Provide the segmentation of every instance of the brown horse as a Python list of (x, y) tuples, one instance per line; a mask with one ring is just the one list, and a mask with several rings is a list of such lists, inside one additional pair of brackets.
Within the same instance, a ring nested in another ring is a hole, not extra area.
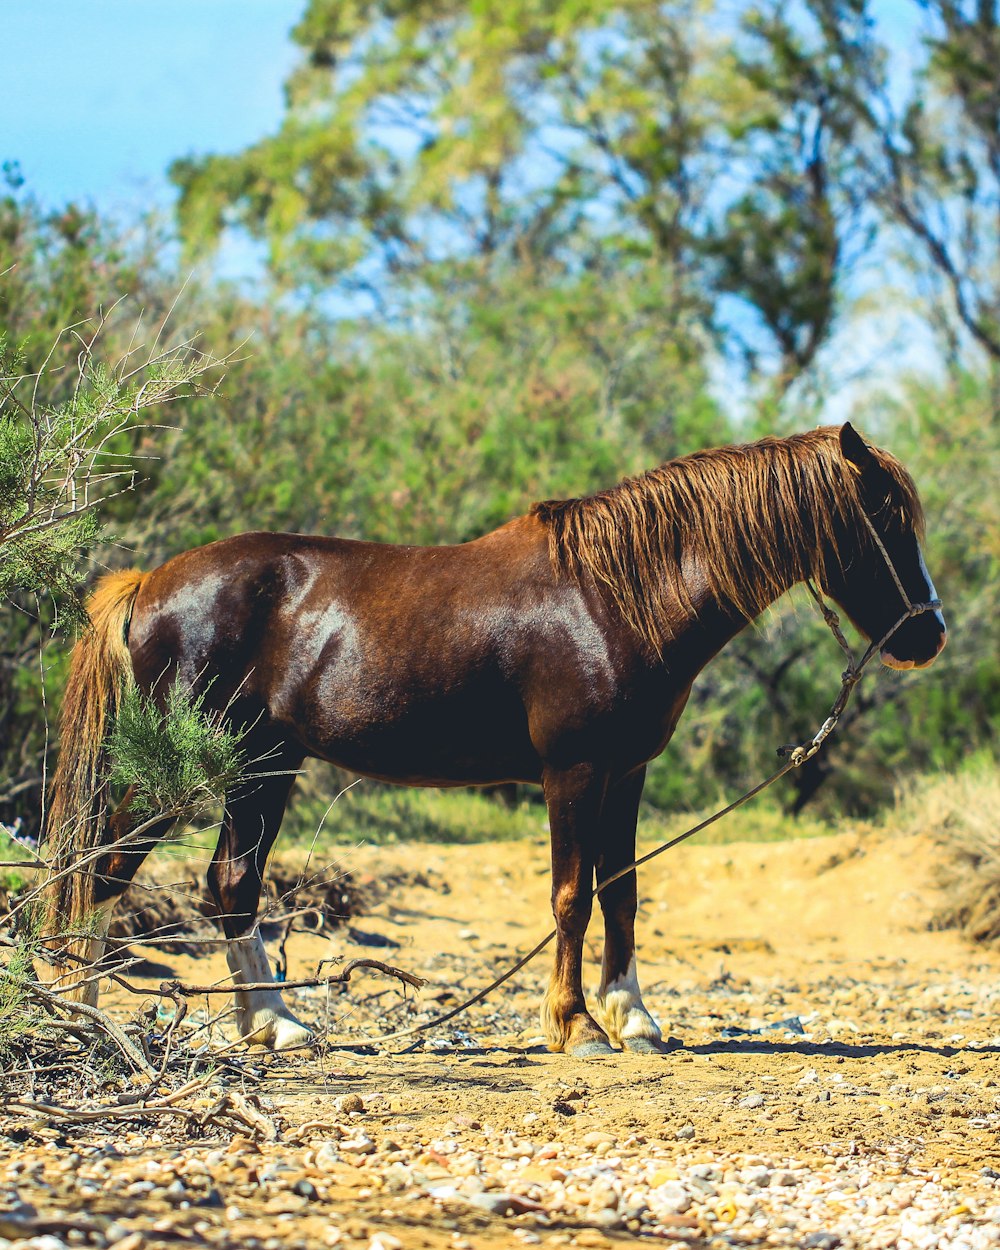
[[(849, 425), (688, 455), (591, 497), (543, 503), (486, 536), (460, 546), (410, 547), (276, 533), (248, 533), (181, 554), (147, 575), (132, 570), (105, 577), (90, 602), (91, 627), (75, 650), (63, 713), (62, 752), (53, 787), (49, 826), (56, 864), (66, 868), (89, 849), (90, 868), (65, 875), (50, 887), (53, 912), (78, 930), (88, 914), (106, 927), (111, 908), (169, 821), (137, 845), (114, 846), (132, 827), (127, 794), (108, 822), (100, 815), (105, 728), (127, 675), (159, 698), (178, 679), (246, 732), (250, 756), (269, 756), (269, 775), (240, 784), (227, 797), (218, 846), (208, 874), (237, 984), (273, 980), (256, 924), (261, 877), (298, 767), (306, 756), (321, 757), (354, 772), (400, 785), (463, 786), (518, 781), (542, 784), (549, 815), (557, 947), (541, 1018), (549, 1046), (578, 1055), (609, 1054), (611, 1040), (632, 1051), (658, 1050), (661, 1032), (641, 999), (634, 956), (635, 872), (600, 894), (607, 929), (596, 1020), (587, 1010), (580, 978), (593, 886), (632, 862), (645, 766), (669, 742), (697, 674), (729, 639), (796, 582), (813, 578), (870, 638), (881, 639), (902, 614), (901, 594), (865, 520), (876, 529), (912, 602), (935, 598), (918, 544), (923, 519), (913, 482), (895, 458), (867, 445)], [(310, 1038), (274, 989), (236, 992), (240, 1032), (278, 1048)], [(905, 621), (881, 650), (883, 662), (894, 668), (927, 667), (945, 645), (945, 621), (936, 610)], [(77, 947), (89, 959), (102, 948), (100, 936)]]

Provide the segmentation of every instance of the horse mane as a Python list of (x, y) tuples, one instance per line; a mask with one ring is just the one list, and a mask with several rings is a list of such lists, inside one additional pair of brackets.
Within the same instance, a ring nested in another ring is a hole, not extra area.
[[(588, 497), (536, 503), (531, 511), (548, 527), (550, 561), (557, 576), (584, 583), (588, 578), (608, 588), (624, 618), (657, 655), (669, 640), (679, 610), (694, 611), (685, 579), (685, 560), (699, 556), (698, 572), (716, 602), (752, 620), (794, 583), (810, 578), (824, 587), (829, 539), (834, 530), (854, 536), (859, 547), (872, 542), (862, 519), (861, 476), (848, 465), (839, 446), (839, 427), (822, 427), (800, 434), (697, 452), (680, 457)], [(901, 464), (890, 454), (872, 446), (873, 455), (898, 488), (882, 505), (901, 510), (903, 523), (922, 534), (923, 516), (913, 481)]]

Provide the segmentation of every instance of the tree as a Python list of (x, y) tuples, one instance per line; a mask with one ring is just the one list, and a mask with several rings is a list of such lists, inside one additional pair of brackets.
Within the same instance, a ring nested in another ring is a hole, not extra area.
[[(825, 87), (838, 66), (809, 67), (790, 59), (777, 78), (740, 48), (737, 29), (699, 0), (622, 0), (617, 4), (538, 0), (463, 6), (444, 0), (408, 5), (311, 0), (293, 35), (304, 55), (287, 86), (287, 115), (278, 133), (235, 155), (180, 160), (173, 165), (182, 235), (193, 249), (212, 245), (234, 225), (267, 244), (271, 270), (280, 283), (338, 293), (341, 308), (357, 309), (364, 294), (379, 311), (395, 311), (416, 278), (418, 303), (428, 281), (450, 281), (456, 266), (494, 272), (498, 264), (519, 267), (524, 281), (550, 282), (600, 263), (661, 276), (661, 314), (666, 327), (698, 320), (725, 339), (740, 340), (739, 326), (752, 318), (758, 342), (742, 354), (752, 370), (775, 366), (783, 388), (811, 363), (830, 333), (857, 208), (842, 176), (832, 135), (853, 124)], [(734, 297), (745, 311), (732, 315)]]
[(923, 56), (907, 82), (894, 69), (892, 49), (881, 42), (870, 0), (809, 0), (794, 9), (781, 0), (750, 17), (750, 27), (760, 46), (761, 66), (780, 76), (787, 66), (833, 65), (837, 71), (822, 80), (826, 108), (839, 119), (834, 131), (841, 164), (859, 193), (897, 237), (901, 258), (916, 280), (947, 307), (947, 316), (938, 318), (954, 362), (960, 359), (962, 334), (994, 362), (1000, 362), (1000, 84), (996, 71), (1000, 50), (1000, 24), (993, 0), (914, 0), (910, 8), (915, 29), (921, 23)]
[(812, 41), (779, 7), (776, 11), (749, 10), (735, 44), (735, 72), (752, 88), (746, 110), (728, 124), (732, 159), (748, 171), (745, 189), (734, 195), (719, 219), (708, 226), (705, 251), (717, 263), (713, 278), (717, 291), (741, 297), (768, 330), (781, 358), (777, 374), (779, 393), (811, 366), (833, 330), (843, 283), (872, 243), (872, 222), (861, 183), (849, 155), (860, 124), (853, 110), (846, 105), (837, 87), (844, 67), (840, 51)]

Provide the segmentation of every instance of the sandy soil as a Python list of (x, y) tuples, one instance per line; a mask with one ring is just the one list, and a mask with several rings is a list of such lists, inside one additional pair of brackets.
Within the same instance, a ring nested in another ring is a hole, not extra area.
[[(288, 992), (292, 1009), (348, 1048), (301, 1056), (251, 1055), (246, 1079), (281, 1130), (274, 1143), (185, 1141), (173, 1127), (79, 1132), (58, 1144), (0, 1138), (0, 1195), (49, 1217), (48, 1250), (73, 1241), (58, 1219), (82, 1201), (94, 1222), (76, 1241), (135, 1250), (141, 1245), (354, 1246), (393, 1248), (625, 1243), (637, 1237), (711, 1245), (982, 1247), (1000, 1243), (998, 956), (928, 927), (939, 906), (930, 840), (844, 836), (805, 842), (680, 848), (645, 870), (640, 881), (640, 972), (647, 1004), (677, 1045), (668, 1055), (583, 1061), (547, 1053), (538, 1034), (537, 1007), (548, 972), (548, 952), (484, 1004), (415, 1042), (362, 1054), (359, 1040), (446, 1009), (487, 981), (549, 928), (547, 851), (543, 841), (447, 848), (415, 845), (350, 850), (343, 862), (360, 878), (395, 874), (407, 880), (332, 940), (298, 933), (288, 943), (289, 977), (310, 975), (321, 957), (367, 955), (400, 965), (429, 979), (416, 995), (367, 974), (330, 999), (313, 990)], [(168, 973), (203, 983), (225, 974), (219, 955), (166, 956), (151, 985)], [(590, 985), (596, 985), (601, 937), (599, 913), (589, 937)], [(0, 1245), (38, 1230), (0, 1217)]]

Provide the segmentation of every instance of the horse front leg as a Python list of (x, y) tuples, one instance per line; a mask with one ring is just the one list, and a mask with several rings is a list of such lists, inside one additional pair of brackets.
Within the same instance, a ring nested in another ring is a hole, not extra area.
[[(605, 939), (597, 1015), (612, 1040), (619, 1043), (623, 1049), (638, 1053), (652, 1053), (663, 1051), (660, 1028), (643, 1003), (636, 968), (634, 926), (637, 909), (637, 878), (634, 869), (610, 885), (598, 895), (605, 920)], [(644, 768), (609, 788), (602, 813), (597, 869), (598, 883), (604, 882), (634, 860), (637, 817), (645, 776)]]
[(607, 780), (605, 775), (587, 764), (564, 770), (546, 772), (543, 782), (551, 830), (552, 907), (557, 929), (556, 954), (549, 987), (541, 1008), (541, 1024), (550, 1049), (583, 1058), (613, 1053), (606, 1034), (587, 1011), (582, 985), (583, 942), (591, 914), (595, 844)]
[(312, 1039), (311, 1031), (290, 1012), (277, 988), (239, 990), (239, 984), (276, 984), (256, 920), (266, 860), (277, 835), (294, 778), (302, 759), (283, 756), (277, 764), (272, 757), (267, 760), (267, 768), (281, 768), (280, 774), (245, 782), (228, 795), (219, 840), (207, 879), (227, 938), (227, 961), (233, 977), (238, 1029), (242, 1038), (269, 1046), (276, 1050), (308, 1044)]

